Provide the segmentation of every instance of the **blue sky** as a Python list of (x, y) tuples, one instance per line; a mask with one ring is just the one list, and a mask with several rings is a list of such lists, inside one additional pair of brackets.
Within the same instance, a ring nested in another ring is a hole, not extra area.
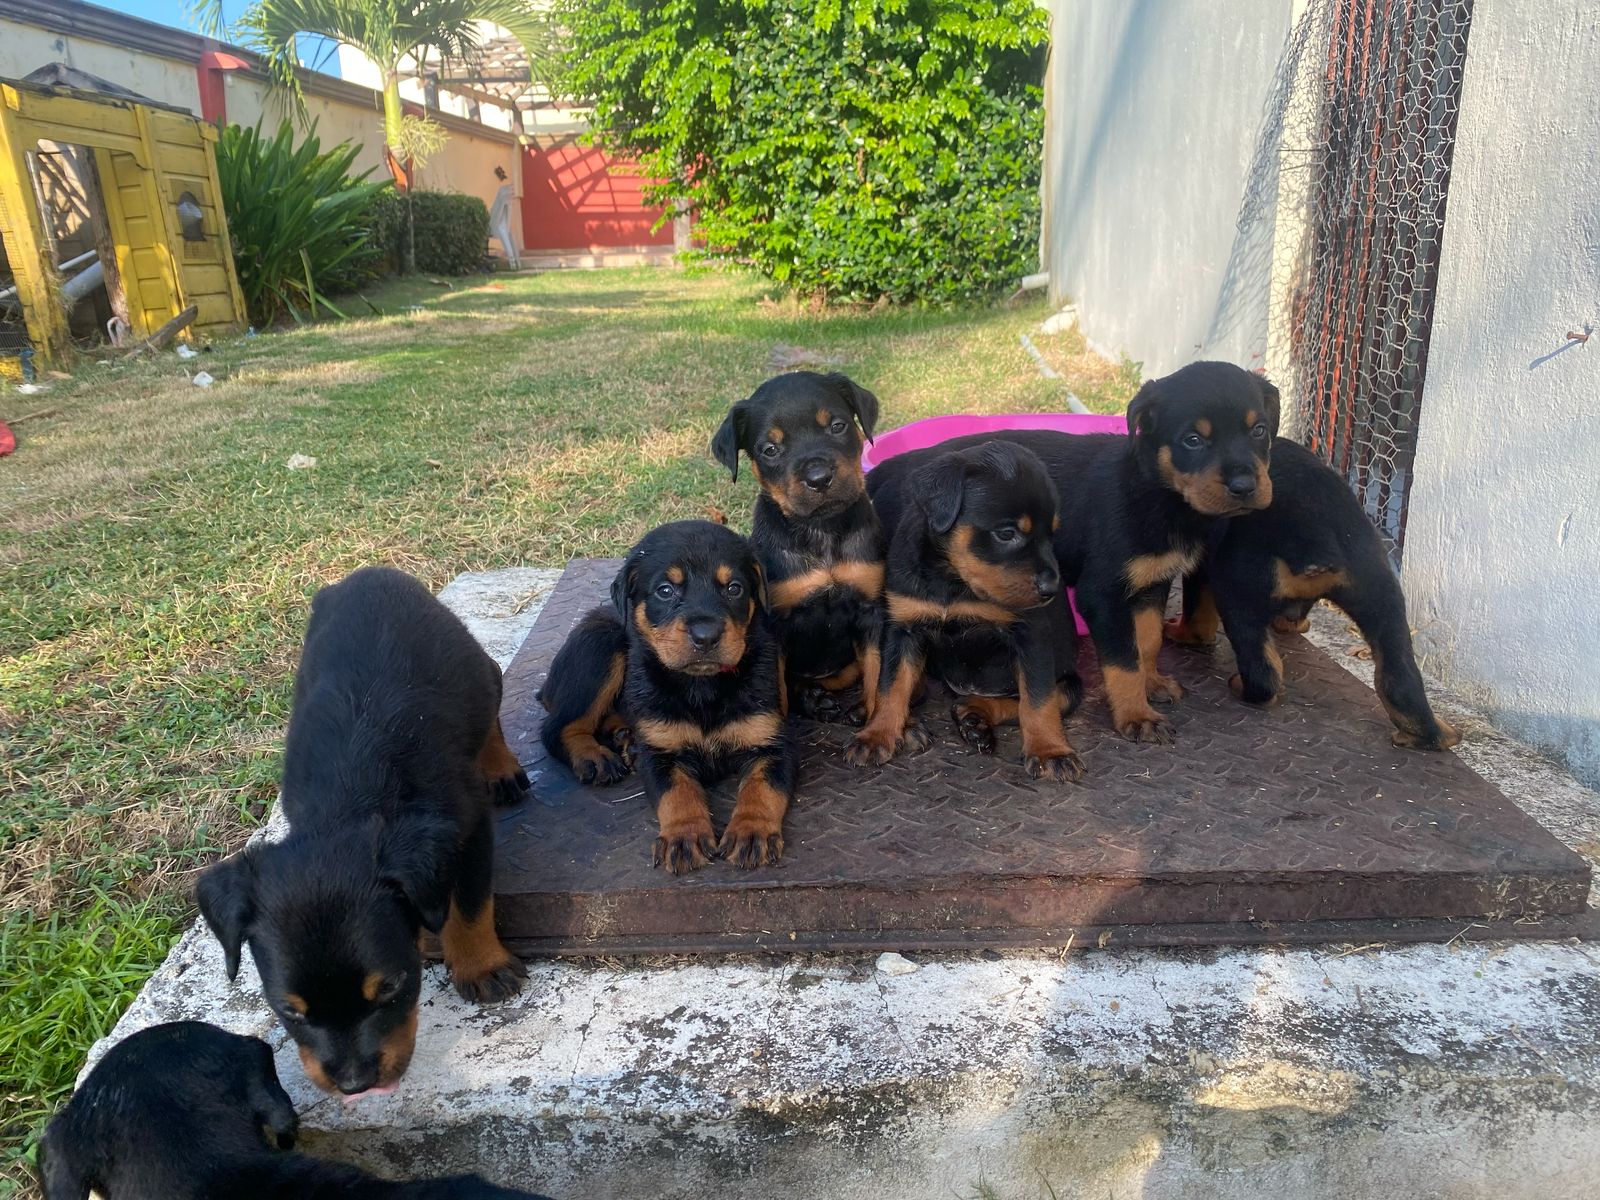
[[(90, 0), (113, 10), (126, 13), (147, 20), (193, 32), (197, 29), (188, 17), (186, 0)], [(308, 46), (302, 38), (302, 61), (334, 75), (338, 74), (337, 61), (330, 51), (332, 46), (323, 39), (317, 39), (314, 45)], [(225, 0), (225, 12), (231, 19), (247, 6), (242, 0)]]

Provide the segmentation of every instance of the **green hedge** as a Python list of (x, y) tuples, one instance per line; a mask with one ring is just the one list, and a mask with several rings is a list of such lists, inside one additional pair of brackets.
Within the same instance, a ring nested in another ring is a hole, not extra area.
[(1049, 23), (1034, 0), (894, 0), (844, 5), (838, 0), (560, 0), (571, 44), (563, 90), (595, 100), (594, 124), (603, 143), (640, 158), (647, 171), (667, 180), (653, 198), (691, 203), (709, 250), (746, 257), (779, 282), (834, 298), (951, 301), (996, 294), (1037, 268), (1042, 114), (1040, 79)]
[[(417, 191), (413, 194), (416, 264), (418, 271), (458, 276), (480, 270), (485, 258), (489, 233), (489, 217), (487, 207), (480, 198), (457, 193)], [(399, 236), (405, 236), (403, 224)]]

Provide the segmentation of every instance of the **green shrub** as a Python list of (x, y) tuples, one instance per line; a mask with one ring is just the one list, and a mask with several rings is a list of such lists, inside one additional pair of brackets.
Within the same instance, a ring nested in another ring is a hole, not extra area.
[(287, 311), (297, 319), (314, 313), (313, 293), (338, 290), (371, 269), (382, 253), (369, 237), (366, 216), (373, 199), (388, 184), (365, 181), (367, 173), (349, 175), (360, 147), (345, 141), (323, 153), (313, 125), (302, 142), (295, 147), (291, 123), (284, 121), (269, 140), (258, 127), (225, 126), (215, 148), (220, 182), (237, 271), (251, 321), (266, 326)]
[(378, 192), (370, 204), (366, 218), (370, 239), (379, 252), (378, 272), (385, 275), (399, 274), (402, 268), (401, 245), (407, 222), (407, 206), (405, 196), (390, 186)]
[[(480, 269), (485, 258), (489, 233), (489, 217), (487, 207), (480, 198), (457, 193), (419, 191), (412, 193), (414, 210), (416, 267), (419, 271), (450, 275), (463, 275)], [(403, 224), (397, 236), (405, 237)]]
[(594, 99), (594, 124), (603, 143), (638, 157), (646, 171), (666, 181), (652, 191), (658, 202), (688, 201), (709, 251), (745, 256), (774, 279), (833, 298), (950, 301), (994, 294), (1037, 267), (1042, 120), (1040, 80), (1048, 17), (1032, 0), (888, 0), (875, 4), (814, 0), (561, 0), (561, 15), (572, 45), (564, 91)]

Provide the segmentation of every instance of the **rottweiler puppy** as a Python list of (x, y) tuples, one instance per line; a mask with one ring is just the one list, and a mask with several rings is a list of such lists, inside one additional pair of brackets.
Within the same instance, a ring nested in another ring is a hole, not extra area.
[(1432, 712), (1414, 656), (1403, 593), (1376, 529), (1340, 475), (1302, 446), (1281, 437), (1274, 442), (1270, 469), (1274, 498), (1271, 506), (1229, 522), (1205, 560), (1184, 579), (1184, 616), (1168, 621), (1168, 638), (1183, 645), (1210, 646), (1221, 623), (1234, 649), (1239, 671), (1229, 681), (1236, 694), (1249, 703), (1268, 704), (1277, 698), (1283, 683), (1282, 663), (1271, 633), (1303, 633), (1309, 626), (1308, 611), (1323, 598), (1339, 607), (1355, 622), (1372, 651), (1377, 693), (1396, 728), (1392, 738), (1396, 746), (1427, 750), (1445, 750), (1459, 743), (1460, 734)]
[[(882, 630), (885, 538), (866, 489), (861, 467), (862, 440), (871, 441), (878, 414), (878, 398), (843, 375), (796, 371), (770, 379), (732, 407), (712, 442), (712, 454), (737, 479), (741, 450), (753, 462), (762, 489), (755, 502), (750, 540), (766, 577), (770, 614), (784, 653), (786, 679), (796, 711), (822, 719), (845, 718), (858, 724), (871, 714), (877, 695)], [(845, 707), (835, 694), (860, 683), (862, 704)]]
[(475, 1174), (408, 1183), (384, 1181), (355, 1168), (291, 1152), (299, 1132), (296, 1113), (278, 1078), (270, 1048), (259, 1038), (236, 1035), (202, 1022), (184, 1021), (154, 1026), (135, 1033), (109, 1050), (64, 1109), (51, 1120), (39, 1147), (39, 1173), (46, 1200), (88, 1200), (91, 1189), (110, 1200), (510, 1200), (547, 1200), (529, 1193), (493, 1186)]
[(295, 682), (280, 798), (291, 829), (285, 840), (255, 844), (206, 870), (196, 889), (201, 912), (223, 947), (228, 978), (236, 978), (242, 944), (249, 943), (267, 1001), (295, 1041), (309, 1078), (326, 1091), (352, 1095), (395, 1087), (413, 1054), (421, 976), (419, 930), (438, 932), (455, 988), (478, 1004), (503, 999), (520, 989), (526, 968), (502, 946), (494, 930), (492, 796), (525, 791), (526, 778), (500, 732), (500, 669), (456, 617), (419, 582), (397, 570), (369, 566), (316, 594)]
[(1065, 781), (1081, 779), (1084, 765), (1063, 734), (1063, 719), (1081, 699), (1082, 687), (1076, 672), (1077, 632), (1065, 601), (1052, 541), (1058, 517), (1057, 491), (1039, 458), (1023, 447), (997, 441), (932, 455), (907, 472), (875, 482), (874, 502), (890, 535), (886, 589), (888, 617), (878, 706), (845, 755), (857, 766), (887, 763), (898, 749), (920, 750), (929, 743), (927, 734), (909, 715), (924, 672), (946, 684), (959, 697), (952, 714), (964, 739), (980, 753), (995, 753), (994, 725), (1015, 722), (1021, 725), (1024, 764), (1031, 777)]
[(1043, 461), (1061, 496), (1060, 525), (1053, 542), (1065, 584), (1072, 587), (1101, 663), (1112, 722), (1119, 734), (1134, 741), (1172, 742), (1173, 728), (1150, 703), (1180, 699), (1182, 686), (1156, 669), (1170, 584), (1195, 566), (1225, 521), (1266, 507), (1274, 499), (1269, 457), (1279, 418), (1279, 393), (1267, 380), (1224, 362), (1200, 362), (1143, 385), (1127, 409), (1129, 436), (1023, 431), (976, 435), (889, 459), (869, 474), (869, 494), (899, 483), (937, 454), (1000, 440), (1031, 449)]
[[(680, 521), (655, 528), (630, 550), (611, 588), (612, 605), (589, 612), (562, 646), (537, 697), (548, 712), (540, 733), (547, 751), (586, 782), (609, 782), (626, 774), (630, 752), (659, 818), (652, 862), (677, 875), (702, 866), (718, 854), (746, 869), (778, 861), (783, 851), (782, 822), (797, 785), (797, 750), (784, 720), (780, 649), (766, 614), (762, 573), (747, 540), (725, 527), (707, 521)], [(739, 774), (738, 801), (719, 841), (713, 829), (706, 788), (729, 774)]]

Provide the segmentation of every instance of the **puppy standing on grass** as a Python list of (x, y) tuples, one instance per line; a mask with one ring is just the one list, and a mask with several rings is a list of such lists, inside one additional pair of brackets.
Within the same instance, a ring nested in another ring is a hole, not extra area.
[[(783, 716), (779, 648), (764, 609), (762, 574), (748, 543), (735, 532), (705, 520), (665, 524), (650, 532), (630, 551), (612, 586), (612, 607), (596, 609), (584, 617), (557, 654), (538, 699), (548, 712), (540, 733), (548, 752), (585, 782), (613, 782), (627, 773), (630, 749), (659, 819), (652, 860), (677, 875), (704, 865), (718, 854), (746, 868), (779, 861), (783, 849), (782, 822), (797, 785), (797, 753)], [(706, 788), (728, 774), (740, 775), (737, 804), (719, 841), (713, 829)]]
[[(798, 371), (771, 378), (731, 409), (711, 444), (714, 455), (737, 480), (740, 451), (751, 457), (762, 488), (755, 502), (750, 540), (765, 574), (771, 615), (782, 645), (786, 679), (797, 712), (816, 718), (844, 717), (857, 723), (871, 715), (877, 694), (883, 617), (885, 537), (867, 493), (861, 468), (862, 440), (871, 441), (878, 413), (877, 397), (843, 375)], [(836, 694), (859, 683), (863, 702), (849, 709), (840, 704)]]
[(1356, 623), (1372, 651), (1377, 693), (1396, 728), (1391, 740), (1399, 747), (1427, 750), (1445, 750), (1459, 743), (1460, 733), (1433, 713), (1415, 660), (1403, 593), (1375, 528), (1342, 478), (1313, 454), (1292, 441), (1275, 440), (1270, 467), (1275, 499), (1269, 508), (1234, 519), (1204, 562), (1184, 579), (1184, 615), (1168, 623), (1168, 638), (1181, 644), (1207, 646), (1214, 641), (1220, 620), (1234, 649), (1239, 672), (1229, 681), (1236, 694), (1249, 703), (1266, 704), (1276, 699), (1283, 686), (1282, 663), (1271, 633), (1302, 633), (1309, 627), (1308, 612), (1322, 598), (1338, 606)]
[(69, 1103), (49, 1123), (39, 1148), (39, 1172), (46, 1200), (88, 1200), (91, 1189), (110, 1200), (546, 1200), (531, 1194), (491, 1185), (475, 1174), (405, 1183), (382, 1180), (356, 1168), (290, 1152), (298, 1134), (298, 1117), (278, 1078), (269, 1046), (259, 1038), (239, 1036), (202, 1022), (185, 1021), (158, 1025), (134, 1033), (107, 1052)]
[(912, 471), (873, 476), (874, 503), (891, 535), (886, 586), (888, 617), (879, 700), (874, 715), (845, 754), (853, 765), (884, 764), (900, 749), (925, 749), (929, 737), (908, 715), (924, 671), (946, 684), (959, 697), (952, 714), (964, 739), (980, 753), (995, 753), (993, 725), (1016, 722), (1021, 726), (1025, 767), (1032, 777), (1064, 781), (1081, 779), (1085, 767), (1065, 736), (1062, 722), (1083, 696), (1076, 670), (1077, 632), (1061, 591), (1059, 567), (1052, 547), (1058, 508), (1057, 491), (1036, 455), (1012, 444), (995, 442), (952, 452), (931, 454)]
[(1065, 584), (1076, 589), (1076, 602), (1096, 646), (1114, 728), (1131, 741), (1172, 742), (1174, 730), (1150, 703), (1177, 701), (1182, 686), (1156, 669), (1171, 582), (1194, 567), (1227, 519), (1264, 508), (1274, 500), (1269, 457), (1279, 418), (1279, 392), (1264, 379), (1225, 362), (1200, 362), (1142, 386), (1127, 411), (1129, 435), (1074, 435), (1045, 431), (1018, 431), (965, 437), (890, 459), (871, 473), (871, 493), (910, 474), (938, 453), (1002, 441), (1032, 450), (1046, 467), (1061, 496), (1060, 526), (1053, 543)]
[(511, 800), (526, 791), (528, 780), (504, 741), (499, 724), (501, 672), (460, 621), (417, 581), (395, 569), (366, 567), (316, 594), (295, 685), (284, 759), (281, 803), (291, 829), (284, 841), (257, 844), (209, 868), (200, 879), (196, 896), (205, 919), (223, 946), (229, 979), (236, 977), (242, 944), (249, 943), (267, 1001), (298, 1045), (307, 1074), (321, 1089), (352, 1095), (393, 1088), (406, 1070), (414, 1048), (421, 977), (418, 931), (440, 932), (444, 958), (458, 993), (479, 1004), (503, 999), (520, 989), (526, 968), (502, 946), (494, 930), (492, 796)]

